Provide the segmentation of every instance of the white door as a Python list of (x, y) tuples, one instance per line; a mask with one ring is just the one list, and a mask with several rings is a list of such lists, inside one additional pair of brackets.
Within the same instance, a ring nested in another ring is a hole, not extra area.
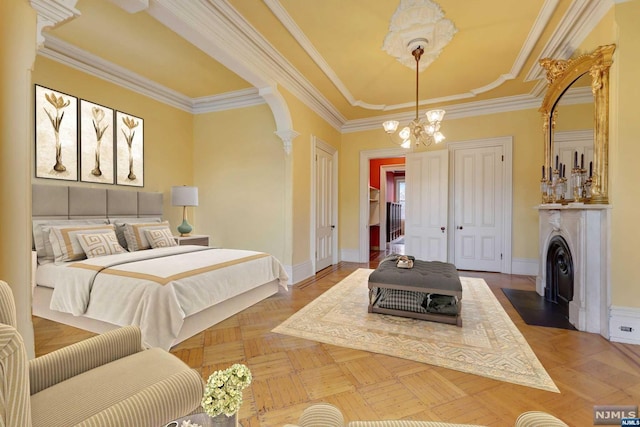
[(315, 169), (316, 197), (316, 229), (315, 234), (316, 238), (315, 251), (315, 268), (316, 272), (321, 270), (331, 265), (333, 260), (334, 234), (335, 224), (333, 224), (333, 196), (332, 192), (334, 187), (333, 178), (333, 155), (316, 146), (316, 165)]
[(437, 150), (436, 151), (407, 154), (406, 159), (405, 250), (406, 255), (413, 255), (416, 259), (434, 261), (432, 260), (447, 262), (447, 225), (448, 191), (448, 150)]
[(493, 271), (500, 272), (502, 265), (502, 234), (504, 217), (502, 208), (503, 204), (503, 149), (500, 145), (456, 150), (454, 157), (454, 232), (455, 258), (454, 263), (458, 269), (465, 270)]

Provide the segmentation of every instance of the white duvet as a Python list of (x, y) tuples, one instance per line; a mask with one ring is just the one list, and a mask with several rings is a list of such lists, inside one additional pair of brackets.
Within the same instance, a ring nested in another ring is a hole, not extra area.
[(54, 277), (55, 282), (50, 309), (77, 315), (81, 315), (119, 325), (136, 325), (140, 327), (145, 345), (169, 349), (174, 342), (186, 317), (268, 282), (278, 279), (281, 286), (287, 289), (287, 274), (279, 261), (269, 254), (245, 250), (217, 249), (198, 246), (176, 246), (94, 258), (81, 261), (62, 264), (56, 267)]

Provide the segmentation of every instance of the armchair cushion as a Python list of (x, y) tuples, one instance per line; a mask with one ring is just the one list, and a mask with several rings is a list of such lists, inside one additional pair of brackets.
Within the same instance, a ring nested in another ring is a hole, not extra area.
[[(75, 425), (87, 420), (104, 411), (115, 416), (126, 408), (131, 409), (132, 402), (149, 400), (146, 405), (154, 408), (164, 406), (158, 413), (159, 425), (166, 419), (165, 411), (170, 414), (174, 405), (181, 404), (188, 407), (180, 413), (188, 413), (194, 410), (203, 392), (203, 384), (197, 372), (193, 371), (199, 378), (191, 378), (192, 374), (186, 374), (190, 369), (178, 358), (160, 349), (149, 349), (114, 361), (79, 374), (45, 389), (31, 396), (33, 426), (64, 427)], [(134, 414), (120, 414), (125, 417), (129, 416), (130, 424), (146, 425), (140, 420), (136, 419)], [(188, 387), (186, 391), (178, 386), (184, 382), (182, 375), (198, 381), (187, 382)], [(141, 407), (135, 411), (144, 417), (152, 416)], [(154, 402), (155, 397), (161, 397), (165, 400)], [(69, 402), (82, 402), (82, 404), (70, 405)], [(171, 401), (170, 407), (166, 408), (167, 400)], [(108, 423), (105, 425), (122, 425)], [(96, 424), (87, 425), (100, 425), (96, 419)], [(129, 400), (128, 404), (122, 403)]]
[(42, 356), (30, 361), (29, 366), (31, 395), (35, 394), (51, 386), (66, 380), (74, 376), (116, 360), (138, 352), (142, 350), (140, 329), (134, 326), (128, 326), (101, 334)]
[[(283, 427), (345, 427), (343, 415), (338, 408), (330, 404), (322, 403), (312, 405), (304, 410), (299, 420), (297, 425), (287, 424)], [(439, 421), (388, 420), (380, 420), (376, 421), (350, 421), (346, 427), (483, 427), (474, 425), (450, 423)], [(515, 423), (515, 427), (568, 427), (565, 423), (552, 415), (539, 411), (532, 411), (523, 413), (519, 416)]]
[(174, 419), (176, 413), (187, 414), (194, 410), (192, 402), (201, 400), (203, 392), (203, 384), (200, 375), (194, 370), (188, 370), (173, 375), (100, 412), (80, 423), (75, 427), (95, 427), (106, 426), (137, 427), (145, 425), (154, 426), (163, 426), (167, 419)]
[(0, 324), (0, 426), (13, 427), (22, 427), (31, 425), (31, 416), (30, 401), (28, 391), (28, 383), (27, 358), (22, 338), (13, 326)]
[(16, 321), (16, 317), (15, 304), (13, 296), (11, 289), (7, 283), (0, 280), (0, 324), (3, 324), (11, 326), (15, 328), (17, 327)]

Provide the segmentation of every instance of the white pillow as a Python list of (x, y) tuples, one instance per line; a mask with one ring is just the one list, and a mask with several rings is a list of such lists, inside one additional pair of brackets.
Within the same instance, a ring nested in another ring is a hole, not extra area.
[(160, 223), (162, 220), (158, 217), (129, 218), (121, 217), (114, 218), (109, 218), (109, 223), (110, 223), (115, 225), (115, 231), (120, 245), (125, 249), (127, 249), (127, 242), (125, 236), (125, 225), (128, 223)]
[(79, 260), (86, 258), (85, 253), (78, 240), (78, 234), (92, 234), (114, 232), (114, 226), (109, 224), (90, 226), (60, 227), (52, 226), (50, 231), (49, 236), (53, 250), (55, 262), (63, 262)]
[(98, 233), (88, 234), (78, 233), (77, 236), (79, 242), (84, 252), (88, 258), (117, 254), (122, 253), (126, 253), (126, 251), (119, 243), (116, 235), (114, 231), (104, 233)]
[(145, 229), (144, 232), (149, 243), (152, 248), (157, 248), (177, 246), (177, 243), (173, 237), (171, 230), (167, 227), (162, 228), (154, 229)]
[(54, 261), (54, 254), (50, 239), (50, 231), (52, 226), (62, 226), (69, 227), (83, 225), (102, 225), (107, 224), (107, 219), (68, 220), (33, 220), (32, 223), (34, 247), (37, 253), (38, 262), (41, 264)]
[(144, 232), (146, 230), (151, 230), (155, 229), (168, 228), (169, 224), (168, 220), (160, 223), (141, 223), (133, 224), (129, 223), (125, 224), (124, 232), (128, 250), (132, 252), (152, 248)]

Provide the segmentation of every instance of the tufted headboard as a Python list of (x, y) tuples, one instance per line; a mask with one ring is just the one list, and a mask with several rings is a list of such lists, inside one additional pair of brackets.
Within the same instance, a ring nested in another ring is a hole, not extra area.
[(110, 188), (91, 188), (85, 187), (32, 184), (32, 219), (70, 219), (109, 218), (162, 217), (163, 207), (163, 193), (158, 192), (129, 191)]

